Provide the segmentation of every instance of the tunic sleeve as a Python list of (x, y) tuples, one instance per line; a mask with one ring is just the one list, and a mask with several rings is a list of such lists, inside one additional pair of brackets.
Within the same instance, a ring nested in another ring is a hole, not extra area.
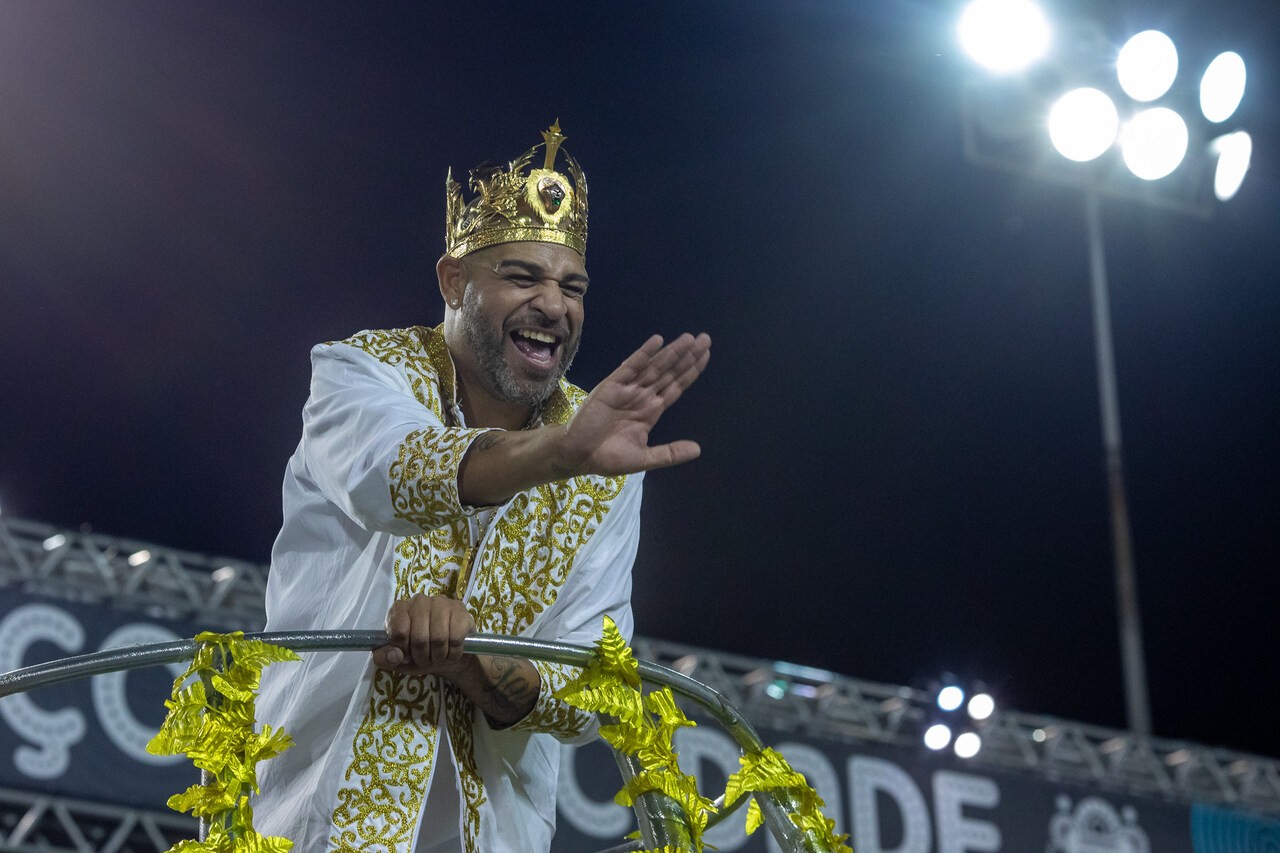
[(311, 393), (303, 412), (302, 453), (305, 473), (325, 496), (361, 528), (406, 536), (436, 529), (474, 511), (461, 504), (458, 492), (458, 469), (472, 441), (488, 430), (447, 427), (442, 420), (434, 387), (424, 404), (424, 388), (414, 389), (400, 371), (365, 352), (344, 344), (323, 344), (313, 348)]
[[(602, 523), (578, 555), (568, 581), (558, 597), (553, 617), (537, 631), (537, 638), (588, 646), (594, 645), (603, 633), (603, 617), (608, 614), (629, 643), (635, 627), (630, 601), (632, 585), (631, 574), (639, 540), (639, 514), (643, 474), (627, 476), (627, 481)], [(594, 737), (598, 728), (595, 715), (577, 709), (554, 697), (554, 692), (577, 675), (577, 667), (534, 661), (542, 682), (535, 708), (511, 729), (547, 732), (566, 743), (582, 743)]]

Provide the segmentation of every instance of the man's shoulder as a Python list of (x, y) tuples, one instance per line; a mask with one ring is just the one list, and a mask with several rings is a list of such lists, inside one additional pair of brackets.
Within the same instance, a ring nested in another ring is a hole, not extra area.
[(443, 346), (443, 337), (438, 330), (420, 326), (413, 326), (399, 329), (369, 329), (358, 332), (344, 339), (321, 343), (319, 347), (350, 346), (383, 361), (397, 362), (406, 358), (428, 357), (434, 345)]
[(326, 342), (317, 346), (316, 351), (348, 347), (359, 351), (386, 365), (396, 367), (417, 375), (437, 375), (449, 372), (450, 360), (442, 332), (437, 328), (414, 326), (398, 329), (364, 330), (342, 340)]
[(452, 374), (452, 365), (441, 329), (419, 326), (398, 329), (364, 330), (340, 341), (333, 341), (318, 345), (313, 351), (313, 359), (328, 354), (335, 355), (341, 360), (364, 359), (367, 366), (377, 372), (387, 371), (396, 377), (393, 382), (406, 383), (421, 403), (434, 411), (440, 411), (441, 399), (451, 399), (450, 383)]

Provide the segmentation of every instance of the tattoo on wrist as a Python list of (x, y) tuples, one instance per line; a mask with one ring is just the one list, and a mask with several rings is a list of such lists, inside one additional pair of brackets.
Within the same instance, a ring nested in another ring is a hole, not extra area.
[[(495, 713), (490, 716), (501, 717), (514, 717), (521, 716), (529, 710), (536, 701), (538, 694), (538, 685), (535, 670), (528, 666), (522, 666), (522, 661), (504, 658), (492, 658), (492, 669), (493, 683), (484, 685), (484, 691)], [(535, 677), (530, 678), (530, 672)]]

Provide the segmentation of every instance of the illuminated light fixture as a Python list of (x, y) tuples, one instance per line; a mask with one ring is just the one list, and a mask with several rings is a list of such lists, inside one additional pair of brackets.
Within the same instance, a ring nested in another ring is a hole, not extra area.
[(953, 685), (949, 685), (942, 688), (939, 692), (937, 698), (937, 704), (940, 709), (944, 711), (949, 712), (956, 710), (963, 704), (965, 696), (964, 692), (960, 687)]
[(974, 0), (964, 9), (958, 24), (957, 33), (961, 45), (974, 61), (991, 71), (998, 73), (1009, 73), (1025, 69), (1047, 53), (1051, 42), (1051, 33), (1049, 24), (1042, 11), (1029, 0)]
[(144, 549), (133, 553), (127, 559), (127, 563), (132, 567), (137, 567), (142, 565), (151, 559), (152, 555), (149, 550)]
[(1235, 52), (1225, 52), (1216, 57), (1210, 64), (1203, 75), (1200, 86), (1200, 104), (1203, 115), (1211, 122), (1218, 123), (1225, 121), (1233, 114), (1241, 101), (1244, 93), (1246, 81), (1246, 71), (1243, 59)]
[(981, 737), (975, 732), (964, 732), (956, 738), (953, 749), (957, 756), (963, 759), (968, 759), (974, 757), (980, 751), (982, 744)]
[(1047, 737), (1046, 731), (1041, 728), (1037, 728), (1032, 731), (1031, 736), (1032, 740), (1038, 743), (1043, 743)]
[(923, 739), (927, 748), (936, 751), (944, 749), (951, 741), (952, 734), (951, 730), (947, 725), (940, 723), (933, 724), (925, 731)]
[(1163, 33), (1156, 30), (1148, 30), (1139, 33), (1129, 39), (1119, 52), (1116, 69), (1119, 82), (1125, 93), (1135, 100), (1142, 102), (1150, 102), (1164, 95), (1171, 87), (1177, 75), (1178, 65), (1177, 51), (1171, 39)]
[(788, 692), (787, 687), (787, 682), (780, 679), (775, 679), (768, 684), (765, 689), (765, 693), (771, 698), (779, 700), (784, 698)]
[(67, 543), (67, 537), (63, 534), (59, 533), (51, 536), (42, 541), (42, 548), (47, 551), (52, 551), (61, 547)]
[(1048, 120), (1050, 138), (1056, 150), (1067, 159), (1079, 162), (1087, 162), (1100, 156), (1114, 143), (1119, 127), (1118, 111), (1111, 98), (1097, 88), (1078, 88), (1063, 95), (1051, 109)]
[(1230, 199), (1237, 193), (1250, 166), (1252, 147), (1251, 135), (1244, 131), (1238, 131), (1216, 138), (1210, 145), (1211, 151), (1218, 157), (1214, 179), (1214, 191), (1217, 199), (1224, 202)]
[(236, 575), (236, 571), (234, 567), (227, 565), (214, 570), (211, 574), (211, 578), (214, 582), (219, 584), (227, 582), (233, 579)]
[(988, 719), (993, 713), (995, 709), (995, 702), (992, 696), (986, 693), (978, 693), (971, 698), (967, 706), (967, 712), (972, 719), (980, 721)]
[(1174, 171), (1185, 157), (1188, 144), (1188, 129), (1183, 119), (1171, 109), (1159, 107), (1141, 111), (1128, 123), (1121, 137), (1121, 145), (1124, 162), (1135, 176), (1141, 179), (1151, 181), (1165, 177)]

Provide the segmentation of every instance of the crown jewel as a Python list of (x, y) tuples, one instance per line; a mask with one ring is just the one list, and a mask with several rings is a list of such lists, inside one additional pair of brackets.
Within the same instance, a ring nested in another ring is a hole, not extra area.
[[(587, 184), (580, 166), (561, 146), (567, 137), (560, 130), (558, 120), (542, 134), (544, 144), (531, 148), (504, 170), (495, 164), (485, 163), (470, 171), (468, 185), (475, 197), (464, 204), (461, 185), (453, 179), (451, 169), (446, 181), (446, 253), (459, 258), (482, 248), (502, 243), (521, 241), (548, 242), (566, 246), (585, 255), (587, 228)], [(539, 147), (546, 149), (542, 167), (526, 171)], [(555, 161), (562, 152), (567, 165), (568, 177), (554, 170)]]

